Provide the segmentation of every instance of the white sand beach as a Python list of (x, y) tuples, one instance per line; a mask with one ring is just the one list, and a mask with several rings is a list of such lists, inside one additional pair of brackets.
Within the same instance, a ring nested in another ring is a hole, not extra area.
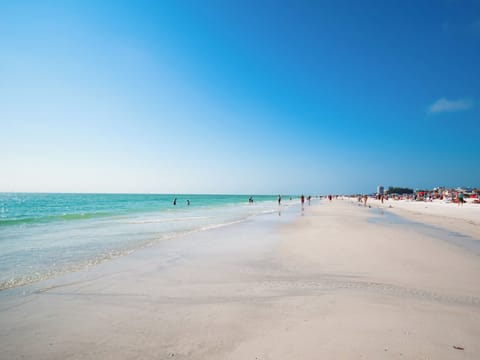
[(471, 236), (480, 240), (480, 204), (475, 204), (468, 202), (461, 206), (454, 203), (449, 203), (439, 200), (435, 200), (430, 202), (402, 200), (390, 200), (386, 201), (382, 204), (377, 200), (369, 200), (369, 204), (381, 208), (387, 208), (392, 212), (401, 216), (417, 221), (434, 225), (442, 226)]
[(0, 292), (0, 343), (2, 359), (239, 359), (479, 359), (480, 354), (480, 258), (474, 247), (480, 240), (479, 232), (480, 206), (464, 207), (397, 202), (381, 204), (371, 201), (372, 208), (365, 208), (348, 199), (321, 202), (289, 215), (268, 214), (244, 223), (211, 230), (162, 243), (90, 269), (25, 287)]

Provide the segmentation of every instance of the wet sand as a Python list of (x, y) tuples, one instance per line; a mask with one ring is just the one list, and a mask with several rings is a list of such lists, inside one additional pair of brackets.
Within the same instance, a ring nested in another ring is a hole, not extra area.
[(390, 212), (411, 220), (444, 228), (461, 233), (473, 238), (480, 239), (480, 204), (467, 203), (462, 206), (454, 203), (447, 203), (437, 200), (430, 202), (401, 200), (397, 201), (393, 200), (384, 201), (383, 205), (380, 201), (374, 200), (369, 200), (369, 204), (375, 207), (386, 209)]
[(461, 228), (462, 218), (450, 217), (445, 226), (431, 231), (399, 222), (384, 220), (378, 210), (361, 207), (348, 200), (334, 200), (306, 208), (304, 213), (266, 215), (241, 224), (213, 230), (166, 242), (91, 269), (30, 286), (0, 292), (0, 343), (3, 359), (317, 359), (325, 358), (372, 359), (476, 359), (480, 357), (480, 257), (474, 251), (449, 240)]

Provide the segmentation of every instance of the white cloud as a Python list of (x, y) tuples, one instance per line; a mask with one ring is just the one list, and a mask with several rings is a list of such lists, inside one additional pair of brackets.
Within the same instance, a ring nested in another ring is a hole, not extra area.
[(441, 98), (431, 105), (430, 105), (428, 109), (428, 113), (433, 114), (437, 113), (450, 112), (455, 112), (460, 111), (467, 110), (473, 107), (472, 101), (468, 99), (450, 100), (445, 98)]

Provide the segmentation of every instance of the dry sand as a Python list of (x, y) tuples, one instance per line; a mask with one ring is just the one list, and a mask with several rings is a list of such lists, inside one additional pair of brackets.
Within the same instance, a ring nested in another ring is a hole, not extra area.
[[(304, 217), (299, 212), (288, 216), (267, 215), (243, 224), (217, 229), (168, 242), (94, 268), (24, 288), (0, 292), (0, 359), (299, 359), (480, 359), (480, 258), (478, 254), (449, 240), (449, 231), (388, 222), (388, 214), (359, 206), (349, 200), (336, 200), (305, 208)], [(449, 219), (440, 223), (458, 232), (465, 222), (465, 218), (453, 216), (446, 214), (422, 213), (433, 224), (437, 215)], [(413, 210), (400, 209), (408, 216), (420, 219)], [(469, 233), (474, 234), (478, 226), (473, 220)]]

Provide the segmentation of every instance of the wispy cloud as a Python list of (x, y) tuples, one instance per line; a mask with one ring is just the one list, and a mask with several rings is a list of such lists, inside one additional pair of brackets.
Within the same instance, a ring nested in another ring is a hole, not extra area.
[(454, 112), (467, 110), (473, 107), (473, 103), (470, 99), (449, 100), (445, 98), (441, 98), (428, 107), (428, 113), (431, 114), (441, 113), (448, 112)]

